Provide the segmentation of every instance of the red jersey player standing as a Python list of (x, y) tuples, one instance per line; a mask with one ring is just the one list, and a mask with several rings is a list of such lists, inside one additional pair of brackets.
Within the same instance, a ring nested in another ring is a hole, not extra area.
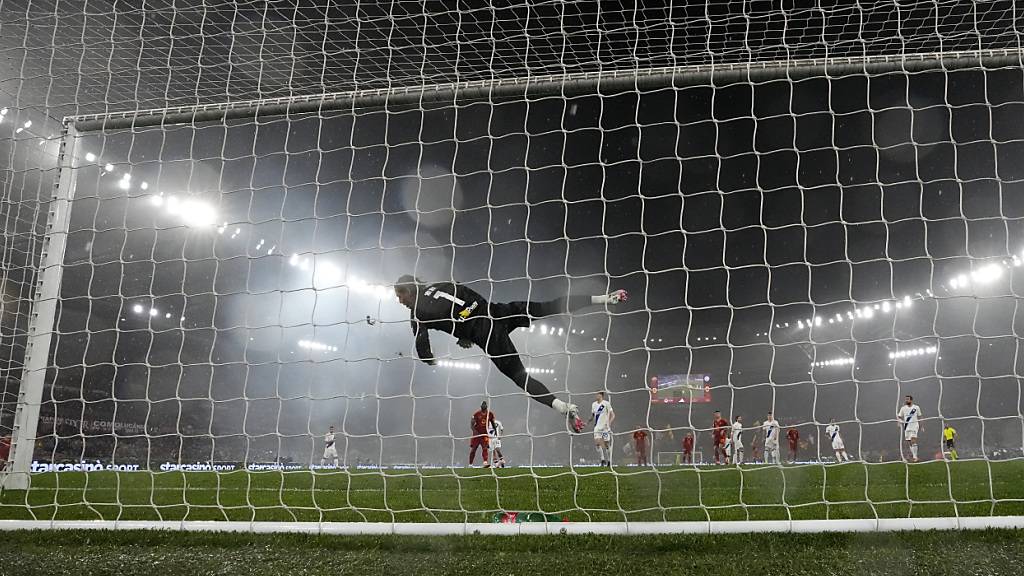
[(640, 466), (648, 465), (648, 454), (647, 441), (648, 435), (647, 431), (641, 428), (636, 430), (633, 434), (633, 438), (635, 443), (635, 447), (637, 458), (637, 465)]
[(713, 434), (715, 464), (721, 464), (722, 457), (727, 457), (725, 450), (725, 444), (728, 437), (731, 432), (731, 424), (726, 420), (722, 418), (720, 411), (715, 411), (712, 428)]
[(799, 431), (795, 428), (790, 428), (787, 432), (787, 437), (789, 445), (790, 457), (791, 462), (795, 462), (797, 458), (797, 453), (799, 441)]
[(481, 403), (480, 410), (474, 413), (471, 419), (471, 427), (473, 435), (471, 439), (469, 461), (469, 465), (472, 466), (478, 445), (482, 450), (483, 467), (490, 467), (489, 448), (489, 439), (488, 428), (495, 420), (494, 414), (488, 410), (488, 403), (485, 401)]
[(694, 438), (693, 433), (687, 432), (682, 442), (683, 450), (683, 464), (693, 464), (693, 458)]

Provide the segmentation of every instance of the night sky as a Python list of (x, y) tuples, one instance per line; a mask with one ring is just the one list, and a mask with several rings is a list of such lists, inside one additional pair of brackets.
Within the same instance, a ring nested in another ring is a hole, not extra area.
[[(413, 360), (407, 310), (375, 291), (403, 274), (466, 283), (495, 302), (628, 288), (634, 298), (608, 315), (600, 309), (543, 322), (563, 334), (518, 333), (515, 342), (551, 389), (585, 407), (596, 390), (609, 389), (623, 440), (634, 427), (708, 429), (713, 408), (754, 424), (769, 410), (807, 437), (835, 417), (854, 456), (899, 458), (895, 412), (904, 394), (913, 393), (927, 416), (953, 419), (966, 455), (1024, 446), (1018, 307), (1024, 212), (1024, 76), (1019, 67), (745, 80), (513, 100), (457, 98), (448, 105), (404, 105), (82, 133), (75, 143), (75, 195), (46, 417), (144, 424), (150, 436), (91, 432), (83, 446), (77, 425), (60, 427), (36, 457), (154, 458), (175, 454), (183, 461), (319, 457), (327, 425), (338, 425), (349, 461), (464, 463), (469, 415), (486, 395), (505, 426), (507, 452), (516, 463), (562, 463), (594, 458), (588, 435), (571, 440), (558, 419), (491, 368), (478, 350), (462, 351), (445, 334), (432, 334), (436, 354), (483, 365), (481, 372), (426, 366)], [(187, 49), (167, 48), (173, 74), (159, 86), (159, 38), (111, 57), (130, 72), (95, 95), (83, 65), (99, 52), (85, 51), (74, 74), (44, 88), (26, 74), (16, 93), (54, 92), (49, 116), (387, 85), (379, 74), (390, 61), (393, 84), (479, 79), (497, 62), (511, 75), (836, 55), (872, 55), (894, 49), (892, 28), (841, 8), (830, 21), (763, 18), (737, 32), (738, 17), (699, 13), (633, 15), (656, 25), (629, 33), (628, 8), (608, 12), (600, 34), (588, 35), (587, 9), (564, 27), (574, 60), (563, 58), (553, 34), (528, 34), (528, 51), (515, 39), (485, 44), (487, 17), (509, 26), (518, 14), (513, 7), (489, 15), (474, 10), (453, 42), (425, 42), (412, 14), (379, 39), (387, 14), (365, 15), (362, 36), (315, 28), (316, 14), (302, 14), (300, 28), (343, 45), (353, 37), (359, 57), (318, 65), (316, 35), (291, 43), (291, 62), (259, 52), (247, 59), (212, 39), (206, 57), (226, 52), (236, 69), (215, 60), (190, 77)], [(651, 375), (678, 373), (711, 374), (713, 401), (708, 405), (649, 406), (645, 385)], [(901, 52), (975, 47), (961, 26), (966, 16), (951, 7), (939, 26), (910, 10), (919, 42), (908, 33)], [(924, 454), (937, 451), (941, 420), (924, 422)], [(242, 48), (264, 35), (272, 52), (287, 39), (236, 30)], [(539, 3), (530, 25), (543, 29), (554, 4)], [(890, 359), (891, 352), (936, 346), (936, 354)], [(951, 288), (950, 280), (973, 271), (985, 280)], [(982, 45), (1002, 47), (1011, 37), (994, 31)], [(981, 22), (997, 22), (1004, 3), (994, 3)], [(812, 363), (852, 357), (853, 365), (812, 367)], [(813, 32), (824, 24), (844, 32), (824, 39)], [(129, 34), (137, 15), (128, 14), (116, 30)], [(847, 315), (879, 304), (871, 320)], [(460, 57), (447, 48), (490, 46)], [(171, 214), (170, 197), (191, 207)], [(338, 349), (300, 348), (300, 339)], [(600, 39), (589, 59), (581, 48)], [(265, 72), (246, 66), (263, 57)], [(443, 38), (443, 22), (427, 38)]]

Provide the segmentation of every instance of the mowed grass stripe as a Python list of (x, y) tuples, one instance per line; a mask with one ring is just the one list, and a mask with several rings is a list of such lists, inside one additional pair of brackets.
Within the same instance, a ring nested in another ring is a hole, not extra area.
[(159, 520), (486, 522), (496, 511), (541, 511), (562, 514), (574, 521), (633, 521), (852, 518), (1024, 514), (1024, 461), (975, 462), (814, 465), (787, 467), (620, 469), (540, 469), (298, 472), (167, 472), (145, 473), (107, 472), (38, 474), (30, 491), (5, 491), (0, 498), (0, 519), (88, 519)]

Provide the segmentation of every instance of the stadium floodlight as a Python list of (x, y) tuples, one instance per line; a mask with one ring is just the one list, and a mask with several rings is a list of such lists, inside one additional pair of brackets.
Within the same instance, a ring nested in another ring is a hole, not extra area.
[(302, 339), (297, 343), (300, 348), (320, 352), (338, 352), (338, 347), (312, 340)]
[(148, 190), (149, 187), (148, 182), (144, 181), (140, 183), (140, 189), (144, 191)]
[(94, 153), (90, 152), (89, 152), (85, 154), (85, 157), (86, 161), (91, 162), (95, 161), (97, 157)]
[(903, 306), (907, 308), (911, 307), (913, 302), (910, 296), (911, 295), (905, 295), (903, 299)]
[(971, 279), (974, 283), (981, 284), (989, 284), (996, 281), (1002, 277), (1003, 271), (1003, 267), (996, 264), (987, 264), (971, 273)]
[(0, 110), (0, 116), (5, 116), (7, 115), (9, 110), (7, 109), (9, 108), (5, 107), (1, 109)]
[(105, 164), (104, 169), (107, 173), (113, 172), (115, 168), (113, 164), (109, 163)]
[(889, 301), (883, 301), (881, 305), (881, 311), (885, 313), (889, 313), (892, 309), (891, 305)]
[(803, 329), (804, 327), (804, 323), (802, 320), (798, 320), (797, 325), (798, 329)]
[(816, 316), (814, 319), (814, 325), (817, 326), (821, 326), (823, 322), (822, 318), (820, 316)]
[(934, 355), (937, 351), (937, 346), (928, 346), (926, 347), (921, 347), (901, 350), (889, 353), (889, 360), (928, 355)]
[(158, 311), (156, 308), (150, 308), (149, 310), (149, 314), (152, 318), (153, 317), (157, 316), (159, 312)]
[(30, 120), (26, 120), (28, 121), (24, 122), (23, 127), (26, 129), (30, 128), (32, 125), (32, 121)]
[(135, 304), (132, 308), (133, 312), (140, 314), (144, 311), (144, 307), (143, 306), (139, 304)]

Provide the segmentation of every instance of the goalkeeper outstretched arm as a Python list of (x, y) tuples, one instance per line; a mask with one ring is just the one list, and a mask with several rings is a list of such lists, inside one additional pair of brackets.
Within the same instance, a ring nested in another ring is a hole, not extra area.
[(432, 351), (427, 327), (420, 322), (413, 316), (411, 319), (411, 324), (415, 340), (415, 347), (418, 359), (429, 365), (435, 365), (436, 361), (433, 355)]

